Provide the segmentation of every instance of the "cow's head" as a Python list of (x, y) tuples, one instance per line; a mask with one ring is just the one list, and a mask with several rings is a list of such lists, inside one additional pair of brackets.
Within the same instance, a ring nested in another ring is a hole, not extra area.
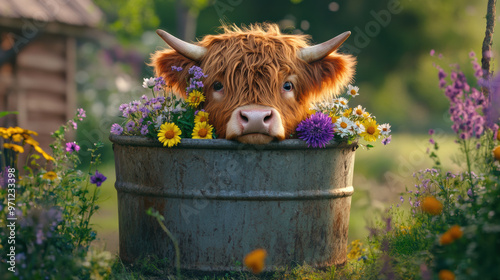
[[(311, 46), (307, 45), (308, 35), (291, 35), (281, 34), (277, 25), (273, 24), (251, 26), (243, 29), (234, 26), (230, 27), (225, 26), (223, 34), (206, 36), (196, 44), (187, 43), (161, 30), (156, 31), (172, 49), (158, 51), (151, 56), (156, 76), (163, 76), (168, 84), (172, 85), (175, 91), (183, 96), (187, 85), (188, 69), (194, 65), (199, 65), (208, 76), (204, 81), (206, 100), (204, 108), (210, 115), (210, 119), (220, 138), (233, 139), (244, 143), (265, 144), (274, 139), (282, 140), (290, 136), (305, 117), (312, 102), (337, 93), (338, 89), (348, 84), (354, 75), (355, 59), (351, 56), (334, 52), (347, 38), (351, 32), (346, 32), (322, 44)], [(184, 70), (179, 73), (171, 70), (171, 66), (181, 66)]]

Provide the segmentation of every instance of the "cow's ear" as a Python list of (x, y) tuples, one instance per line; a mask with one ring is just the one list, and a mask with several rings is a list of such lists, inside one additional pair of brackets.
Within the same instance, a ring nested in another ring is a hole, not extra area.
[[(188, 69), (197, 63), (181, 54), (180, 54), (174, 50), (168, 49), (157, 51), (151, 55), (151, 63), (147, 65), (154, 67), (154, 72), (156, 77), (163, 77), (165, 80), (167, 85), (172, 86), (174, 91), (178, 93), (183, 96), (185, 93), (185, 89), (187, 86)], [(182, 71), (177, 71), (172, 69), (173, 66), (178, 67), (182, 67)]]
[(338, 95), (340, 90), (352, 82), (355, 72), (356, 61), (354, 56), (334, 52), (333, 53), (318, 61), (310, 63), (309, 66), (311, 76), (311, 80), (313, 83), (313, 88), (311, 92), (313, 93), (313, 98), (320, 99)]

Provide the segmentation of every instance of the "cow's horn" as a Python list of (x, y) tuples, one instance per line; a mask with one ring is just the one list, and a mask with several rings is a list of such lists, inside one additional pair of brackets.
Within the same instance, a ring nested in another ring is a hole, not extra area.
[(159, 28), (156, 32), (169, 46), (178, 52), (186, 57), (195, 61), (199, 61), (206, 53), (207, 49), (204, 47), (192, 44), (179, 39), (165, 31), (160, 29)]
[(299, 57), (309, 63), (317, 61), (322, 59), (327, 56), (341, 46), (344, 41), (350, 36), (351, 32), (347, 31), (327, 41), (320, 44), (300, 49)]

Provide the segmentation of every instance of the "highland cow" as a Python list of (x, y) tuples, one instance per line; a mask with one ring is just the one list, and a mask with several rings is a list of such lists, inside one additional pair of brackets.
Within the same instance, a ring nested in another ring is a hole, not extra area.
[[(274, 139), (281, 140), (291, 137), (300, 121), (307, 117), (307, 113), (312, 102), (337, 94), (339, 90), (350, 82), (354, 74), (355, 60), (352, 56), (336, 52), (337, 48), (346, 40), (351, 32), (346, 32), (326, 42), (312, 46), (308, 45), (309, 35), (289, 35), (281, 33), (278, 26), (274, 24), (261, 24), (243, 28), (222, 26), (224, 33), (217, 35), (208, 35), (196, 44), (187, 43), (162, 30), (157, 31), (158, 35), (172, 48), (158, 51), (152, 55), (151, 62), (157, 76), (161, 76), (181, 95), (185, 95), (185, 89), (187, 85), (188, 69), (194, 65), (200, 66), (208, 76), (204, 81), (206, 100), (204, 108), (210, 115), (210, 121), (214, 126), (219, 138), (230, 139), (245, 143), (258, 144), (266, 144)], [(173, 66), (179, 66), (185, 69), (178, 73), (171, 70)]]

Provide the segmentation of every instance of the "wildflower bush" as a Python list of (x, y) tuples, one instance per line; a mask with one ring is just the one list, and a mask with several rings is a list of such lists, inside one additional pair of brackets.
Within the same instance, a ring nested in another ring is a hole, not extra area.
[(469, 85), (465, 76), (457, 66), (453, 66), (449, 74), (438, 65), (439, 85), (451, 103), (449, 111), (453, 130), (456, 134), (457, 149), (460, 153), (456, 159), (456, 164), (461, 167), (461, 171), (457, 172), (446, 171), (439, 157), (439, 144), (434, 139), (435, 130), (430, 130), (429, 148), (428, 152), (435, 165), (430, 168), (414, 173), (416, 184), (400, 197), (401, 206), (391, 208), (382, 219), (370, 228), (370, 235), (365, 246), (353, 244), (349, 255), (350, 261), (341, 275), (354, 279), (498, 279), (500, 272), (500, 213), (500, 148), (499, 144), (500, 76), (492, 81), (483, 80), (481, 69), (473, 52), (470, 56), (479, 88)]
[[(140, 135), (149, 137), (158, 140), (166, 146), (171, 147), (177, 145), (183, 138), (204, 139), (211, 139), (215, 137), (213, 126), (209, 124), (209, 117), (207, 111), (196, 109), (206, 100), (203, 91), (203, 84), (202, 79), (206, 77), (201, 68), (194, 66), (187, 71), (191, 75), (186, 91), (187, 99), (177, 97), (166, 84), (162, 77), (144, 79), (143, 87), (152, 91), (153, 98), (149, 98), (145, 95), (142, 96), (140, 101), (135, 101), (123, 104), (119, 108), (125, 120), (123, 124), (114, 123), (111, 128), (111, 133), (117, 135)], [(182, 71), (181, 67), (172, 66), (172, 71)]]
[[(96, 169), (100, 161), (98, 150), (102, 147), (102, 143), (97, 143), (91, 150), (91, 161), (87, 172), (78, 171), (80, 145), (75, 142), (68, 142), (65, 137), (65, 132), (77, 128), (79, 123), (86, 117), (84, 109), (79, 109), (77, 115), (53, 133), (52, 156), (42, 150), (35, 138), (36, 132), (19, 128), (0, 128), (0, 132), (3, 136), (2, 167), (0, 194), (0, 273), (0, 279), (72, 279), (76, 276), (82, 279), (101, 279), (111, 274), (110, 265), (114, 258), (109, 252), (90, 250), (90, 244), (97, 236), (89, 220), (98, 209), (99, 187), (107, 178)], [(23, 152), (26, 156), (26, 165), (16, 161)]]

